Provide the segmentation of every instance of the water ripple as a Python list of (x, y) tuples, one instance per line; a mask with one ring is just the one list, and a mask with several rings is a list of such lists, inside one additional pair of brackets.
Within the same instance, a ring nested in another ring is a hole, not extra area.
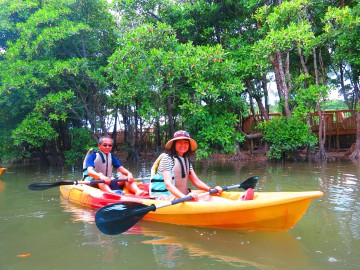
[(23, 214), (7, 217), (5, 216), (0, 217), (0, 220), (8, 221), (20, 219), (37, 218), (43, 218), (45, 216), (46, 212), (44, 211), (36, 211), (38, 212)]

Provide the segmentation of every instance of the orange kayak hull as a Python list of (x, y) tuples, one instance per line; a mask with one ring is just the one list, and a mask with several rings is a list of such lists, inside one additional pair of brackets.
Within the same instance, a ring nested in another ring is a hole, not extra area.
[(4, 173), (3, 172), (7, 169), (5, 168), (0, 168), (0, 175)]
[[(312, 200), (323, 196), (322, 191), (304, 191), (300, 192), (255, 192), (254, 200), (244, 201), (240, 200), (244, 192), (223, 192), (221, 196), (230, 199), (229, 202), (185, 202), (166, 207), (160, 208), (153, 212), (149, 212), (143, 219), (159, 222), (190, 226), (232, 229), (257, 230), (265, 230), (282, 231), (291, 229), (301, 218), (308, 208)], [(88, 207), (99, 208), (109, 204), (127, 201), (133, 201), (147, 205), (156, 204), (164, 204), (164, 201), (137, 197), (130, 195), (121, 195), (108, 193), (87, 185), (73, 185), (71, 186), (60, 186), (60, 190), (63, 197), (68, 200)]]

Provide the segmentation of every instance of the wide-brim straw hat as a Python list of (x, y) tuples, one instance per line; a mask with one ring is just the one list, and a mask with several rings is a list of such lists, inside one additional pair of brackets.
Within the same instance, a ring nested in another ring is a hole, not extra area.
[(193, 152), (197, 150), (198, 146), (196, 141), (189, 136), (191, 135), (187, 132), (182, 130), (175, 132), (173, 139), (170, 140), (166, 143), (165, 148), (170, 151), (174, 141), (184, 139), (189, 140), (190, 144), (190, 150)]

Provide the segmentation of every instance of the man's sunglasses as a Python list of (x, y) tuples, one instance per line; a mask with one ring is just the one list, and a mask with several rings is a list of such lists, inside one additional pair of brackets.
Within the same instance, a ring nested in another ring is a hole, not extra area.
[(101, 146), (106, 147), (112, 147), (114, 145), (110, 144), (106, 144), (106, 143)]

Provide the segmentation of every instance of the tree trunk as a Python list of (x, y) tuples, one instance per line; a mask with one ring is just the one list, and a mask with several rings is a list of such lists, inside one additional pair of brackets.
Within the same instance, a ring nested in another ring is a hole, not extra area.
[(290, 82), (289, 64), (290, 66), (289, 59), (289, 52), (287, 52), (286, 63), (286, 73), (284, 72), (282, 64), (282, 58), (281, 53), (278, 49), (277, 54), (278, 59), (279, 57), (279, 63), (280, 73), (282, 76), (282, 80), (284, 92), (284, 106), (285, 114), (287, 117), (291, 117), (291, 113), (289, 105), (290, 93), (290, 88), (287, 83), (287, 78), (288, 78)]
[[(285, 71), (283, 67), (283, 62), (280, 50), (276, 50), (275, 55), (271, 56), (270, 57), (271, 63), (272, 63), (275, 75), (275, 78), (279, 95), (280, 101), (283, 100), (284, 104), (284, 115), (287, 117), (291, 117), (291, 112), (289, 106), (290, 89), (287, 84), (286, 81), (286, 77)], [(287, 60), (286, 65), (288, 68), (289, 64), (289, 60), (287, 56)]]
[[(311, 158), (310, 157), (311, 150), (310, 147), (309, 143), (306, 147), (305, 151), (306, 153), (305, 159), (306, 161), (310, 161)], [(309, 126), (309, 130), (308, 132), (310, 135), (312, 131), (311, 130), (311, 114), (309, 113), (306, 118), (306, 121)]]
[(276, 56), (270, 55), (270, 60), (272, 64), (274, 70), (276, 85), (278, 92), (278, 94), (280, 102), (280, 104), (282, 100), (283, 102), (284, 97), (283, 88), (282, 90), (281, 76), (280, 76), (277, 62), (278, 60)]
[(155, 132), (155, 140), (156, 152), (160, 152), (159, 151), (161, 147), (161, 139), (160, 122), (158, 118), (156, 120), (154, 134)]
[[(319, 131), (318, 135), (319, 143), (319, 150), (317, 154), (315, 155), (314, 160), (317, 161), (325, 161), (332, 160), (332, 158), (327, 155), (325, 147), (326, 137), (326, 118), (323, 113), (320, 106), (320, 104), (318, 101), (317, 105), (319, 117)], [(314, 70), (315, 82), (318, 87), (319, 84), (319, 77), (317, 61), (316, 53), (316, 49), (314, 47), (313, 52), (314, 66)]]
[(59, 151), (56, 146), (56, 141), (52, 140), (54, 141), (50, 142), (47, 146), (47, 151), (48, 149), (49, 153), (48, 159), (51, 166), (64, 166), (65, 162), (64, 163), (64, 158)]
[(118, 108), (116, 105), (115, 111), (115, 115), (114, 126), (112, 134), (113, 142), (113, 147), (112, 151), (117, 150), (117, 129), (118, 113)]
[(139, 138), (138, 121), (139, 121), (137, 111), (138, 103), (136, 100), (136, 103), (134, 111), (134, 123), (135, 124), (131, 125), (131, 129), (129, 133), (130, 142), (128, 145), (128, 153), (127, 160), (129, 160), (133, 162), (140, 160), (140, 155), (138, 139)]
[[(168, 96), (166, 98), (166, 104), (167, 116), (169, 128), (169, 137), (172, 138), (174, 133), (175, 133), (175, 126), (172, 109), (172, 103), (171, 98), (172, 97)], [(164, 80), (164, 85), (163, 87), (165, 92), (168, 92), (169, 88), (167, 77), (165, 75)]]
[(81, 31), (81, 35), (82, 49), (82, 56), (83, 58), (87, 58), (86, 42), (85, 40), (84, 31)]
[(317, 49), (313, 48), (314, 69), (315, 81), (315, 83), (318, 87), (319, 83), (319, 79), (318, 70), (317, 61), (316, 50)]
[(319, 145), (319, 150), (315, 156), (314, 155), (314, 160), (319, 162), (324, 161), (332, 160), (332, 158), (327, 155), (325, 147), (326, 135), (326, 120), (324, 115), (320, 108), (319, 104), (318, 104), (319, 124), (319, 131), (318, 135)]
[(127, 107), (126, 105), (123, 105), (121, 111), (121, 113), (124, 125), (124, 127), (123, 142), (126, 146), (128, 142), (128, 138), (127, 134), (129, 129), (130, 124), (129, 122), (129, 118), (128, 114)]
[(241, 150), (240, 144), (237, 140), (236, 142), (236, 148), (237, 154), (233, 156), (230, 159), (229, 157), (229, 161), (236, 161), (248, 160), (252, 159)]
[(170, 97), (167, 97), (166, 102), (167, 114), (169, 129), (169, 137), (172, 138), (174, 133), (175, 133), (174, 121), (173, 118), (172, 107), (172, 103)]
[[(356, 146), (354, 150), (349, 157), (352, 159), (359, 159), (360, 155), (360, 113), (358, 112), (356, 112), (356, 123), (357, 127), (356, 136)], [(359, 101), (358, 102), (359, 104)]]
[[(248, 80), (246, 80), (245, 83), (246, 84), (249, 95), (249, 99), (252, 100), (252, 98), (254, 98), (258, 106), (260, 113), (264, 118), (265, 120), (269, 120), (268, 108), (264, 107), (261, 96), (258, 94), (253, 94), (254, 91), (253, 90), (254, 87), (252, 83)], [(253, 114), (255, 114), (253, 109), (252, 110)], [(252, 103), (251, 100), (250, 103)], [(253, 108), (253, 106), (251, 107)]]
[(327, 80), (326, 77), (327, 76), (326, 73), (324, 64), (322, 55), (321, 50), (320, 48), (319, 50), (319, 61), (321, 70), (321, 74), (323, 85), (326, 85)]
[(146, 153), (147, 149), (147, 146), (146, 148), (144, 138), (143, 125), (144, 121), (143, 121), (141, 117), (140, 116), (139, 123), (140, 121), (139, 128), (139, 140), (138, 138), (139, 144), (139, 149), (140, 153), (145, 150)]
[(262, 77), (262, 86), (264, 93), (265, 110), (266, 114), (268, 118), (266, 119), (269, 119), (269, 98), (268, 93), (267, 80), (266, 75), (265, 73)]

